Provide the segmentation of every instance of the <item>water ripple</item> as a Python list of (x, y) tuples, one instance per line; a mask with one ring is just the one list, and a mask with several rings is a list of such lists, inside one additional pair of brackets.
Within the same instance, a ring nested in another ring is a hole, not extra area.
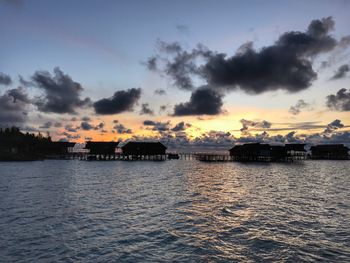
[(274, 164), (204, 163), (180, 160), (163, 162), (107, 162), (51, 161), (20, 163), (0, 163), (0, 257), (2, 262), (213, 262), (314, 262), (350, 262), (350, 178), (348, 174), (350, 162), (330, 161), (308, 161), (302, 164)]

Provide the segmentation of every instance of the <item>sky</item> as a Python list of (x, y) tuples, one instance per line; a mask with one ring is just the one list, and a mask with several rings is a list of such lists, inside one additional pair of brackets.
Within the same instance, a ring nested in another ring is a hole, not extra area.
[(0, 0), (0, 128), (16, 126), (27, 132), (49, 133), (54, 140), (67, 140), (82, 143), (88, 140), (110, 141), (145, 140), (160, 140), (170, 148), (226, 148), (236, 143), (251, 142), (290, 143), (298, 142), (315, 143), (350, 143), (350, 18), (348, 14), (350, 2), (345, 0), (291, 1), (154, 1), (87, 1)]

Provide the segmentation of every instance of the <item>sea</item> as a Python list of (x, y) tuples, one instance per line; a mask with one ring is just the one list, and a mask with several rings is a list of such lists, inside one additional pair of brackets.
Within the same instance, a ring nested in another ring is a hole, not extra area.
[(193, 160), (175, 160), (159, 162), (145, 161), (93, 161), (67, 160), (47, 160), (31, 162), (0, 162), (0, 262), (238, 262), (350, 262), (350, 161), (323, 161), (309, 160), (298, 163), (240, 163), (236, 162), (206, 163)]

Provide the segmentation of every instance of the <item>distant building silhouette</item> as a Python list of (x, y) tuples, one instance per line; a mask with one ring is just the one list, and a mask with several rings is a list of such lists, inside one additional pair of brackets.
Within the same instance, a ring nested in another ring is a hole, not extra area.
[(118, 146), (119, 142), (102, 142), (92, 141), (88, 141), (87, 143), (86, 141), (85, 149), (88, 149), (90, 154), (99, 155), (110, 155), (115, 154), (116, 149)]
[(168, 148), (161, 143), (159, 142), (128, 142), (123, 146), (121, 147), (123, 156), (127, 156), (128, 159), (139, 160), (165, 160), (166, 158), (166, 149)]
[(234, 160), (243, 161), (266, 161), (270, 158), (271, 154), (271, 149), (269, 145), (268, 144), (252, 143), (248, 143), (250, 144), (237, 145), (235, 146), (231, 149), (229, 151)]
[(157, 142), (128, 142), (123, 146), (121, 147), (123, 155), (165, 155), (167, 147), (162, 144), (163, 143)]
[(311, 154), (311, 158), (314, 159), (319, 159), (340, 160), (345, 160), (349, 159), (349, 148), (348, 148), (342, 144), (328, 144), (324, 145), (319, 145), (313, 146), (310, 148)]
[(299, 159), (305, 159), (306, 154), (306, 150), (304, 148), (306, 144), (287, 144), (283, 146), (275, 145), (277, 146), (272, 146), (268, 144), (254, 143), (247, 143), (249, 144), (237, 145), (229, 150), (231, 156), (233, 161), (250, 161), (254, 162), (257, 161), (267, 161), (265, 162), (274, 161), (291, 161)]

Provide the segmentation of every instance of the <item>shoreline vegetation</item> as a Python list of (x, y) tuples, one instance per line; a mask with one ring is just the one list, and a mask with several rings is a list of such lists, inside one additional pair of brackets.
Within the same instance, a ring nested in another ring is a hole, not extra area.
[(122, 160), (126, 161), (141, 160), (161, 161), (182, 159), (187, 160), (197, 160), (207, 162), (226, 162), (230, 161), (247, 162), (289, 162), (300, 161), (309, 159), (320, 160), (350, 160), (349, 149), (342, 144), (308, 145), (298, 143), (281, 145), (272, 145), (260, 143), (248, 143), (234, 146), (228, 150), (227, 154), (207, 153), (184, 153), (168, 152), (166, 146), (159, 142), (128, 142), (119, 148), (119, 142), (98, 142), (90, 141), (86, 142), (85, 147), (82, 152), (74, 151), (75, 142), (53, 141), (48, 132), (45, 137), (40, 133), (36, 134), (28, 133), (22, 133), (19, 128), (13, 127), (4, 129), (0, 128), (0, 161), (32, 161), (50, 159), (69, 159), (90, 160)]

